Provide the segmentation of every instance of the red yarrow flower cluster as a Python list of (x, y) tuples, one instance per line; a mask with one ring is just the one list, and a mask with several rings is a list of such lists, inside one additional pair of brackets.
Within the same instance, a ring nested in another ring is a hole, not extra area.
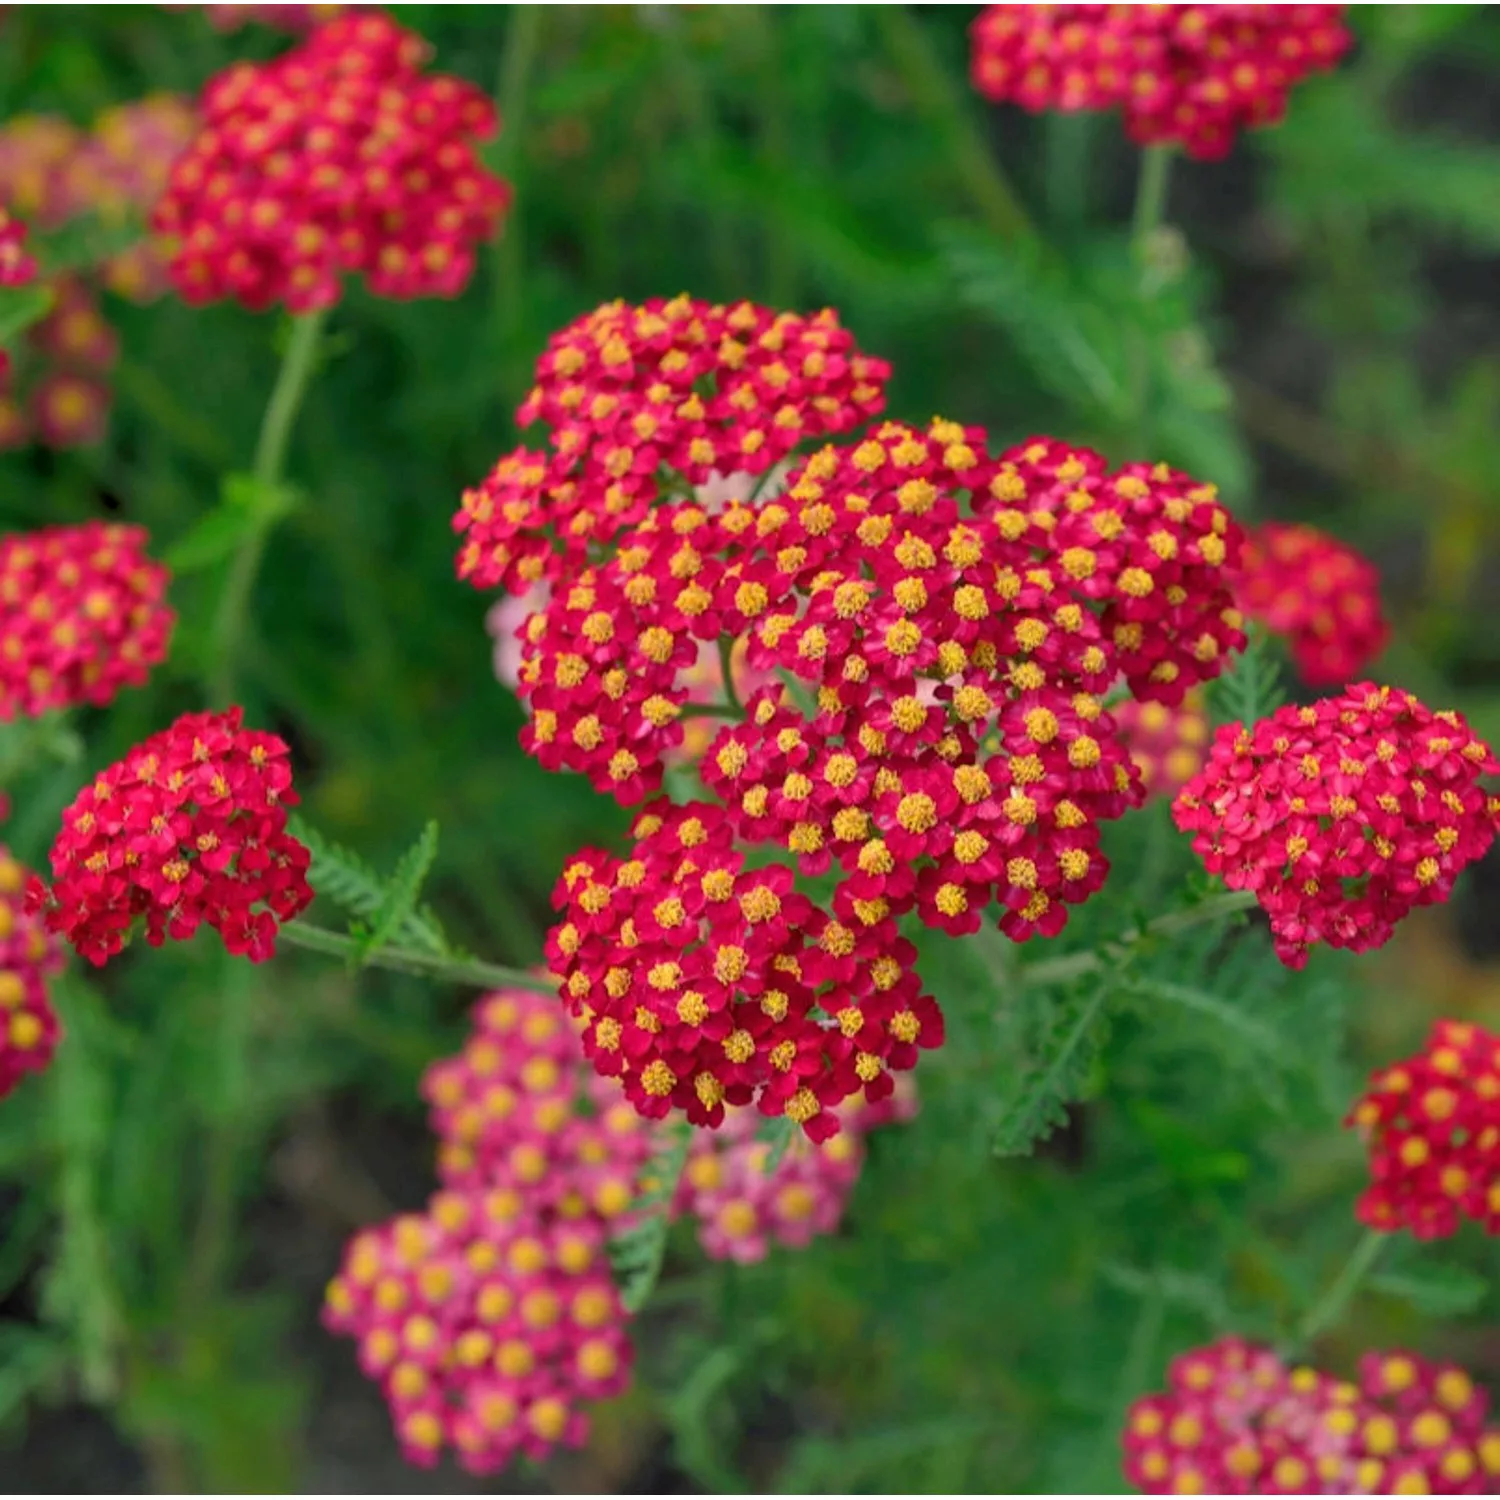
[(345, 274), (361, 274), (378, 297), (407, 298), (460, 293), (473, 270), (476, 245), (492, 236), (509, 201), (509, 188), (480, 164), (473, 145), (496, 131), (497, 113), (484, 92), (459, 78), (421, 72), (427, 44), (382, 15), (348, 15), (329, 22), (284, 56), (264, 65), (239, 63), (210, 81), (202, 96), (203, 129), (173, 169), (153, 225), (178, 241), (170, 276), (181, 296), (194, 305), (230, 297), (255, 310), (283, 301), (294, 314), (335, 304)]
[(1140, 702), (1129, 697), (1115, 704), (1111, 710), (1129, 754), (1140, 771), (1148, 796), (1173, 796), (1203, 768), (1212, 731), (1202, 691), (1194, 689), (1175, 710), (1156, 702)]
[(286, 832), (287, 809), (299, 800), (292, 786), (288, 746), (276, 736), (243, 728), (240, 708), (221, 713), (187, 714), (99, 774), (63, 814), (63, 826), (51, 850), (52, 887), (33, 882), (30, 905), (45, 912), (46, 924), (92, 963), (101, 964), (120, 951), (137, 918), (145, 917), (147, 942), (186, 939), (205, 923), (218, 932), (229, 952), (260, 961), (273, 955), (278, 923), (296, 917), (311, 901), (308, 850)]
[(483, 484), (466, 492), (453, 526), (462, 534), (457, 574), (479, 588), (501, 587), (518, 595), (540, 580), (563, 581), (584, 566), (591, 552), (642, 520), (663, 495), (665, 479), (682, 489), (705, 484), (717, 474), (763, 475), (806, 440), (850, 430), (881, 411), (890, 366), (860, 352), (831, 309), (808, 318), (751, 304), (713, 305), (684, 296), (642, 304), (608, 303), (554, 335), (537, 365), (535, 385), (518, 412), (519, 424), (547, 423), (550, 447), (544, 452), (522, 447), (503, 457)]
[(0, 537), (0, 721), (82, 704), (107, 705), (123, 687), (144, 685), (150, 669), (166, 657), (176, 616), (164, 601), (170, 574), (145, 554), (146, 533), (140, 528), (101, 521)]
[(518, 1455), (542, 1460), (558, 1445), (580, 1447), (588, 1433), (582, 1403), (616, 1396), (628, 1386), (632, 1355), (622, 1307), (610, 1273), (602, 1225), (595, 1219), (537, 1218), (513, 1189), (471, 1189), (436, 1193), (424, 1214), (409, 1214), (355, 1235), (327, 1292), (323, 1320), (330, 1329), (357, 1338), (360, 1366), (382, 1386), (403, 1452), (410, 1462), (430, 1468), (450, 1446), (463, 1469), (482, 1475), (497, 1472)]
[(842, 1130), (819, 1144), (795, 1138), (774, 1166), (770, 1164), (772, 1147), (761, 1138), (756, 1113), (745, 1109), (727, 1110), (722, 1129), (694, 1134), (674, 1202), (674, 1212), (698, 1219), (698, 1243), (709, 1257), (751, 1264), (764, 1258), (773, 1244), (798, 1249), (837, 1229), (863, 1165), (865, 1135), (879, 1124), (910, 1118), (916, 1109), (914, 1090), (900, 1088), (875, 1106), (855, 1099), (841, 1109)]
[(27, 1074), (43, 1070), (50, 1062), (61, 1035), (58, 1019), (47, 998), (47, 977), (60, 967), (60, 956), (39, 921), (24, 910), (22, 900), (26, 874), (4, 845), (0, 845), (0, 1100), (10, 1093)]
[(1308, 707), (1289, 705), (1248, 728), (1236, 723), (1219, 729), (1205, 767), (1175, 799), (1174, 817), (1208, 867), (1234, 889), (1252, 890), (1269, 918), (1278, 956), (1291, 967), (1301, 967), (1313, 942), (1364, 952), (1388, 941), (1397, 922), (1416, 906), (1446, 901), (1458, 873), (1488, 850), (1500, 821), (1500, 799), (1487, 794), (1479, 779), (1500, 769), (1493, 755), (1457, 712), (1433, 712), (1409, 694), (1365, 682)]
[(1361, 1221), (1384, 1233), (1404, 1228), (1423, 1240), (1455, 1234), (1462, 1217), (1480, 1222), (1489, 1234), (1500, 1234), (1500, 1036), (1477, 1025), (1444, 1020), (1434, 1026), (1424, 1049), (1415, 1056), (1373, 1073), (1367, 1093), (1356, 1102), (1345, 1123), (1359, 1128), (1367, 1136), (1371, 1182), (1358, 1202)]
[(1382, 653), (1391, 632), (1381, 610), (1378, 570), (1360, 553), (1311, 526), (1268, 522), (1248, 535), (1235, 596), (1245, 614), (1286, 639), (1298, 672), (1308, 684), (1321, 687), (1345, 683), (1357, 677)]
[(1167, 1392), (1144, 1397), (1130, 1408), (1123, 1434), (1125, 1478), (1142, 1492), (1156, 1494), (1490, 1494), (1500, 1477), (1500, 1428), (1487, 1425), (1488, 1397), (1461, 1368), (1401, 1352), (1365, 1354), (1356, 1384), (1306, 1366), (1288, 1367), (1268, 1348), (1230, 1336), (1172, 1361)]
[(974, 86), (991, 101), (1017, 103), (1031, 112), (1123, 109), (1127, 135), (1140, 145), (1179, 144), (1196, 159), (1224, 157), (1240, 130), (1278, 123), (1284, 114), (1290, 88), (1313, 73), (1331, 68), (1351, 45), (1341, 5), (1294, 4), (1156, 5), (1079, 4), (1053, 5), (990, 5), (973, 24), (971, 70)]
[(919, 1051), (942, 1043), (942, 1016), (914, 973), (915, 950), (889, 918), (858, 929), (839, 921), (794, 889), (794, 872), (782, 866), (748, 870), (723, 809), (707, 802), (674, 807), (658, 802), (636, 818), (633, 844), (624, 860), (587, 849), (568, 862), (554, 898), (564, 917), (548, 936), (547, 955), (568, 1006), (583, 1024), (583, 1047), (598, 1072), (622, 1079), (627, 1096), (640, 1112), (655, 1119), (679, 1109), (696, 1125), (718, 1126), (728, 1107), (753, 1104), (767, 1117), (786, 1116), (818, 1141), (838, 1132), (837, 1106), (863, 1089), (876, 1102), (891, 1093), (895, 1073), (914, 1067)]

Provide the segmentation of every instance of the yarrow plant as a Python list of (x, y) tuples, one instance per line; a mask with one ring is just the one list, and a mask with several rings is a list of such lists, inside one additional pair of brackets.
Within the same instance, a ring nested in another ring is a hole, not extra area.
[(1131, 1408), (1124, 1430), (1125, 1474), (1130, 1482), (1149, 1494), (1491, 1494), (1500, 1473), (1500, 1427), (1487, 1425), (1489, 1398), (1462, 1369), (1401, 1352), (1365, 1354), (1356, 1384), (1303, 1365), (1289, 1367), (1267, 1348), (1231, 1336), (1172, 1361), (1167, 1392), (1138, 1400)]
[(1362, 952), (1387, 942), (1400, 919), (1415, 907), (1446, 900), (1459, 873), (1489, 849), (1500, 821), (1500, 798), (1486, 792), (1480, 778), (1500, 769), (1490, 749), (1455, 711), (1433, 712), (1408, 693), (1364, 683), (1308, 706), (1289, 705), (1251, 727), (1234, 723), (1218, 730), (1205, 767), (1177, 796), (1173, 814), (1210, 870), (1234, 890), (1250, 890), (1269, 917), (1278, 955), (1294, 968), (1306, 962), (1308, 948), (1318, 942)]
[(151, 668), (166, 659), (176, 617), (164, 599), (170, 575), (145, 553), (146, 535), (141, 528), (100, 522), (0, 536), (0, 721), (86, 703), (103, 707), (124, 687), (145, 684)]
[(1386, 645), (1391, 631), (1381, 609), (1378, 571), (1368, 559), (1336, 539), (1310, 526), (1268, 522), (1248, 533), (1236, 598), (1247, 616), (1286, 639), (1299, 673), (1308, 684), (1318, 688), (1350, 682), (1366, 671)]
[(1016, 103), (1033, 112), (1122, 109), (1127, 135), (1140, 145), (1179, 145), (1192, 157), (1208, 160), (1226, 156), (1240, 130), (1277, 123), (1284, 115), (1289, 90), (1312, 73), (1332, 67), (1351, 44), (1341, 5), (1115, 5), (1099, 4), (1051, 5), (1002, 4), (988, 6), (972, 27), (972, 76), (976, 87), (992, 101)]
[(1374, 1072), (1367, 1093), (1353, 1107), (1347, 1121), (1367, 1137), (1371, 1182), (1357, 1204), (1359, 1218), (1382, 1233), (1405, 1229), (1424, 1240), (1454, 1235), (1462, 1218), (1479, 1222), (1489, 1234), (1500, 1234), (1500, 1036), (1476, 1024), (1440, 1020), (1419, 1054)]
[(186, 715), (99, 774), (64, 813), (63, 826), (51, 852), (52, 884), (32, 883), (30, 906), (83, 957), (98, 965), (120, 951), (137, 920), (144, 917), (148, 943), (188, 938), (204, 923), (218, 932), (227, 950), (259, 962), (273, 955), (278, 924), (296, 916), (313, 898), (306, 879), (309, 852), (285, 831), (287, 810), (299, 800), (291, 784), (288, 747), (279, 737), (243, 728), (240, 710)]
[(23, 908), (25, 872), (4, 845), (0, 845), (0, 1100), (7, 1096), (27, 1074), (41, 1071), (48, 1065), (60, 1038), (60, 1026), (47, 994), (48, 979), (60, 966), (60, 956), (40, 922)]
[[(986, 96), (1036, 110), (1118, 109), (1144, 157), (1131, 261), (1100, 272), (1100, 297), (1150, 310), (1105, 357), (1087, 319), (1038, 310), (1077, 373), (1103, 372), (1088, 426), (1113, 456), (1048, 434), (1011, 444), (976, 424), (886, 416), (894, 372), (836, 313), (680, 296), (599, 305), (549, 338), (515, 418), (522, 434), (452, 516), (458, 579), (501, 595), (487, 615), (499, 675), (524, 705), (523, 751), (628, 809), (628, 832), (561, 862), (541, 969), (504, 969), (456, 948), (420, 892), (438, 852), (433, 823), (386, 878), (298, 822), (288, 740), (247, 726), (237, 674), (257, 610), (256, 579), (274, 525), (307, 499), (285, 476), (295, 418), (320, 360), (323, 317), (357, 276), (376, 297), (459, 296), (507, 214), (511, 189), (480, 157), (500, 118), (482, 89), (428, 67), (424, 40), (356, 6), (219, 7), (216, 27), (254, 18), (296, 34), (272, 62), (234, 64), (188, 101), (160, 95), (102, 116), (92, 132), (40, 117), (0, 131), (0, 192), (49, 235), (83, 214), (117, 225), (149, 210), (154, 235), (84, 267), (54, 268), (5, 325), (26, 335), (0, 436), (72, 444), (100, 436), (118, 340), (94, 299), (98, 286), (287, 312), (290, 333), (248, 473), (224, 475), (222, 504), (164, 552), (181, 572), (223, 565), (180, 685), (200, 678), (206, 701), (89, 778), (63, 814), (43, 880), (0, 851), (0, 1096), (48, 1066), (62, 1034), (47, 991), (65, 945), (101, 966), (140, 934), (153, 948), (212, 928), (224, 953), (261, 963), (286, 945), (480, 990), (463, 1047), (422, 1074), (438, 1184), (424, 1207), (355, 1232), (327, 1289), (323, 1316), (380, 1388), (405, 1457), (483, 1475), (584, 1442), (597, 1404), (626, 1392), (638, 1362), (676, 1359), (677, 1316), (711, 1279), (729, 1309), (745, 1266), (839, 1233), (874, 1129), (914, 1114), (917, 1060), (945, 1046), (923, 1083), (929, 1112), (966, 1102), (982, 1069), (995, 1090), (972, 1114), (1003, 1155), (1033, 1149), (1090, 1090), (1132, 1088), (1134, 1071), (1103, 1079), (1109, 1006), (1127, 997), (1165, 1038), (1173, 1006), (1244, 1041), (1264, 1071), (1295, 1049), (1251, 1003), (1301, 969), (1313, 948), (1378, 948), (1412, 909), (1446, 900), (1500, 825), (1496, 758), (1463, 718), (1359, 678), (1389, 637), (1373, 564), (1311, 527), (1242, 524), (1208, 478), (1122, 453), (1223, 454), (1158, 414), (1166, 258), (1155, 254), (1169, 152), (1219, 158), (1349, 47), (1341, 6), (990, 6), (974, 25), (973, 79)], [(1147, 1493), (1490, 1492), (1500, 1475), (1500, 1432), (1465, 1370), (1404, 1353), (1366, 1354), (1355, 1382), (1289, 1361), (1335, 1320), (1397, 1230), (1425, 1241), (1500, 1221), (1500, 1038), (1479, 1024), (1441, 1021), (1422, 1053), (1377, 1071), (1346, 1118), (1368, 1141), (1370, 1180), (1356, 1213), (1370, 1231), (1280, 1352), (1232, 1336), (1173, 1360), (1166, 1390), (1133, 1401), (1123, 1431), (1125, 1477)], [(43, 720), (0, 735), (0, 775), (34, 755), (78, 753), (61, 714), (106, 706), (167, 658), (175, 619), (142, 529), (90, 521), (0, 538), (0, 719)], [(104, 1065), (81, 1049), (37, 1089), (39, 1136), (61, 1159), (63, 1258), (46, 1309), (88, 1304), (87, 1391), (117, 1380), (112, 1277), (92, 1265), (93, 1177), (147, 1155), (129, 1128), (118, 1154), (94, 1114)], [(201, 1309), (225, 1256), (240, 1121), (215, 1105), (181, 1299), (153, 1306), (150, 1348), (194, 1371)], [(1144, 1381), (1165, 1329), (1224, 1301), (1198, 1273), (1108, 1262), (1111, 1292), (1147, 1291), (1105, 1431)], [(709, 1413), (764, 1348), (760, 1307), (660, 1408), (683, 1452), (712, 1431)], [(1125, 1129), (1150, 1138), (1152, 1196), (1255, 1170), (1236, 1154), (1200, 1163), (1152, 1099), (1065, 1144)], [(1045, 287), (1051, 252), (976, 151), (959, 172), (1016, 238), (994, 262)], [(1159, 913), (1172, 840), (1158, 816), (1137, 862), (1118, 823), (1159, 794), (1205, 868)], [(76, 1041), (137, 1058), (137, 1016), (89, 1019), (83, 982), (52, 989)], [(1247, 619), (1284, 638), (1305, 682), (1339, 692), (1285, 707)], [(631, 1325), (692, 1239), (714, 1266), (674, 1288), (674, 1314), (637, 1338)], [(245, 1013), (226, 1008), (212, 1050), (227, 1100), (251, 1073)], [(507, 41), (502, 98), (524, 104), (536, 41), (529, 12)], [(0, 212), (0, 285), (34, 276), (20, 222)], [(342, 933), (303, 920), (316, 892), (355, 919)], [(935, 92), (910, 50), (896, 59), (923, 111)], [(408, 1056), (371, 1016), (352, 1014), (348, 1030)], [(496, 327), (524, 283), (497, 275)], [(1259, 905), (1266, 924), (1213, 925)]]
[(494, 235), (509, 199), (509, 188), (480, 164), (473, 146), (497, 130), (497, 111), (483, 92), (456, 77), (422, 72), (427, 44), (382, 15), (346, 15), (318, 27), (303, 43), (268, 65), (240, 63), (209, 82), (201, 101), (202, 129), (174, 167), (152, 222), (178, 243), (169, 271), (180, 296), (194, 304), (232, 298), (255, 310), (281, 301), (294, 313), (336, 304), (346, 275), (361, 274), (378, 297), (455, 296), (470, 279), (476, 245)]

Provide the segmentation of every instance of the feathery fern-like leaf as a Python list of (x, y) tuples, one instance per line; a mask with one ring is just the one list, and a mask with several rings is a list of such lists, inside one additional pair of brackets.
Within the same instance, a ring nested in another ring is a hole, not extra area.
[(664, 1140), (642, 1176), (643, 1189), (634, 1206), (633, 1223), (610, 1241), (610, 1256), (624, 1308), (634, 1315), (646, 1305), (659, 1279), (665, 1255), (672, 1203), (687, 1160), (693, 1127), (680, 1120), (663, 1129)]

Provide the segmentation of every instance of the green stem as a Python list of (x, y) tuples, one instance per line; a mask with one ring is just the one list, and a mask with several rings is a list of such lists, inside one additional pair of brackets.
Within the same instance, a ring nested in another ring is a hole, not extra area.
[(954, 167), (977, 211), (992, 231), (1002, 239), (1028, 239), (1035, 235), (1029, 216), (975, 121), (967, 90), (960, 91), (934, 51), (926, 29), (903, 4), (874, 7), (872, 16), (882, 35), (890, 63), (901, 76), (917, 108), (943, 139)]
[(1389, 1236), (1373, 1229), (1367, 1230), (1356, 1246), (1337, 1277), (1324, 1294), (1301, 1321), (1295, 1336), (1295, 1347), (1302, 1348), (1309, 1344), (1324, 1330), (1341, 1316), (1360, 1284), (1375, 1264)]
[(1169, 144), (1146, 147), (1141, 156), (1132, 226), (1132, 240), (1134, 253), (1139, 264), (1145, 264), (1151, 238), (1164, 219), (1173, 149)]
[(721, 670), (723, 690), (727, 706), (735, 717), (743, 718), (745, 714), (744, 707), (739, 697), (734, 679), (733, 664), (733, 650), (735, 642), (730, 637), (721, 635), (718, 642), (718, 648)]
[(523, 305), (524, 246), (517, 204), (521, 198), (519, 181), (522, 162), (521, 142), (529, 84), (539, 46), (544, 10), (539, 4), (514, 6), (496, 89), (496, 101), (500, 116), (501, 141), (494, 160), (495, 169), (508, 180), (516, 194), (495, 251), (494, 311), (497, 325), (503, 337), (513, 334)]
[(362, 956), (357, 938), (315, 926), (300, 919), (281, 924), (280, 935), (293, 946), (378, 967), (481, 988), (519, 988), (545, 993), (555, 993), (557, 986), (553, 978), (530, 971), (389, 946)]
[[(262, 423), (254, 458), (252, 474), (259, 487), (270, 490), (280, 482), (293, 425), (311, 379), (320, 333), (326, 318), (326, 308), (293, 318), (291, 335)], [(269, 537), (269, 522), (256, 526), (235, 555), (215, 619), (213, 633), (215, 671), (212, 694), (216, 706), (228, 707), (235, 695), (235, 661), (245, 628), (252, 592)]]
[(1025, 967), (1020, 970), (1020, 981), (1026, 984), (1054, 984), (1068, 982), (1114, 965), (1140, 943), (1151, 938), (1170, 936), (1248, 909), (1257, 903), (1254, 891), (1228, 891), (1207, 899), (1184, 911), (1169, 913), (1125, 934), (1119, 940), (1105, 944), (1102, 948), (1071, 954)]

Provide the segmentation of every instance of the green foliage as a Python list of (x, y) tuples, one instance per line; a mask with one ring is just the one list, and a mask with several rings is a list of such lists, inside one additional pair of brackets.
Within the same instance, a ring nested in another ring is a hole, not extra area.
[(660, 1277), (666, 1253), (671, 1207), (686, 1163), (691, 1140), (691, 1127), (679, 1120), (662, 1131), (662, 1142), (641, 1177), (642, 1189), (631, 1209), (629, 1225), (610, 1239), (610, 1254), (625, 1311), (636, 1314), (646, 1305)]
[[(1397, 635), (1380, 674), (1500, 732), (1500, 672), (1485, 589), (1500, 542), (1500, 386), (1484, 256), (1500, 246), (1500, 148), (1482, 108), (1500, 60), (1497, 13), (1450, 5), (1359, 10), (1359, 51), (1221, 163), (1173, 162), (1163, 225), (1126, 239), (1138, 162), (1113, 116), (1033, 117), (983, 104), (965, 80), (967, 13), (866, 7), (403, 8), (444, 68), (498, 90), (505, 128), (485, 149), (516, 186), (515, 211), (462, 297), (398, 304), (351, 289), (319, 346), (280, 477), (247, 478), (291, 327), (232, 307), (102, 302), (122, 341), (109, 436), (89, 450), (4, 454), (6, 530), (115, 514), (147, 527), (172, 570), (179, 631), (171, 662), (107, 709), (0, 726), (0, 781), (15, 806), (3, 838), (36, 867), (84, 779), (188, 708), (225, 672), (221, 604), (238, 558), (263, 550), (234, 654), (234, 700), (292, 743), (314, 883), (341, 956), (535, 962), (558, 869), (578, 846), (617, 847), (630, 814), (520, 753), (518, 703), (495, 681), (482, 598), (454, 582), (451, 517), (461, 492), (518, 440), (509, 418), (552, 331), (605, 299), (691, 294), (837, 311), (863, 348), (892, 360), (891, 415), (983, 423), (999, 443), (1046, 431), (1124, 459), (1164, 458), (1219, 486), (1237, 513), (1306, 518), (1365, 549), (1380, 563)], [(1440, 912), (1377, 965), (1320, 952), (1296, 975), (1276, 962), (1257, 914), (1234, 913), (1156, 801), (1104, 831), (1111, 879), (1053, 941), (910, 933), (948, 1034), (917, 1068), (918, 1116), (875, 1133), (840, 1231), (743, 1267), (706, 1260), (667, 1215), (689, 1143), (673, 1132), (612, 1255), (630, 1308), (640, 1377), (623, 1404), (597, 1413), (589, 1456), (536, 1481), (560, 1489), (1107, 1493), (1119, 1488), (1119, 1422), (1177, 1352), (1224, 1332), (1288, 1341), (1346, 1264), (1364, 1164), (1343, 1116), (1365, 1068), (1401, 1054), (1443, 1009), (1495, 1019), (1491, 982), (1454, 952)], [(68, 1035), (53, 1068), (0, 1105), (0, 1396), (7, 1475), (28, 1489), (134, 1488), (138, 1472), (60, 1477), (58, 1457), (92, 1445), (27, 1440), (26, 1416), (44, 1403), (93, 1402), (164, 1491), (408, 1488), (377, 1398), (315, 1321), (322, 1288), (352, 1228), (422, 1203), (433, 1184), (418, 1076), (459, 1042), (470, 991), (286, 948), (267, 966), (227, 960), (208, 937), (125, 956), (56, 990)], [(158, 87), (193, 92), (234, 58), (275, 56), (286, 41), (262, 26), (222, 36), (194, 11), (13, 8), (0, 61), (7, 112), (56, 111), (77, 122)], [(1317, 1352), (1345, 1373), (1366, 1347), (1410, 1347), (1500, 1373), (1470, 1333), (1495, 1321), (1492, 1242), (1471, 1234), (1439, 1247), (1393, 1244)], [(1216, 722), (1252, 722), (1301, 689), (1260, 633), (1211, 694)], [(30, 239), (45, 264), (83, 266), (139, 231), (87, 222)], [(42, 287), (0, 291), (0, 342), (14, 343), (51, 305)], [(798, 1132), (775, 1119), (758, 1136), (778, 1161)], [(670, 795), (702, 794), (685, 767)]]
[(1034, 1005), (1036, 1036), (1018, 1067), (1013, 1089), (1004, 1101), (993, 1145), (998, 1155), (1027, 1153), (1067, 1120), (1066, 1106), (1080, 1094), (1103, 1044), (1106, 1028), (1105, 1005), (1110, 993), (1101, 977), (1091, 976), (1062, 994), (1039, 999)]
[(380, 937), (367, 953), (397, 938), (425, 952), (452, 957), (459, 955), (444, 935), (440, 922), (430, 908), (417, 908), (421, 887), (436, 857), (438, 833), (436, 822), (428, 822), (420, 839), (402, 858), (389, 880), (378, 876), (359, 856), (329, 841), (304, 820), (295, 815), (287, 821), (290, 832), (311, 851), (310, 883), (316, 892), (335, 902), (356, 918), (371, 922), (370, 938)]

